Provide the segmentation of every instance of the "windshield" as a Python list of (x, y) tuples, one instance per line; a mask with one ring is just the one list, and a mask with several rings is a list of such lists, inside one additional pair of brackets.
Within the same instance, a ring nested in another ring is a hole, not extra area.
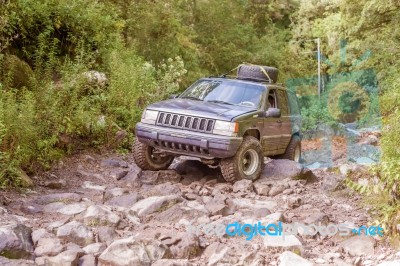
[(251, 84), (242, 83), (228, 80), (220, 81), (222, 80), (199, 80), (188, 88), (187, 90), (180, 95), (180, 98), (186, 98), (188, 99), (205, 101), (231, 105), (237, 105), (253, 107), (259, 108), (261, 104), (261, 100), (265, 89), (263, 86)]

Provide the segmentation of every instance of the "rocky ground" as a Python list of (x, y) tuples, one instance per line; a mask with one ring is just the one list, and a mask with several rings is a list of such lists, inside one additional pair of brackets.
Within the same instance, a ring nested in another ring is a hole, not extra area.
[[(384, 265), (400, 265), (400, 251), (390, 247), (385, 237), (359, 235), (341, 236), (305, 235), (301, 229), (284, 239), (276, 236), (257, 236), (247, 241), (244, 236), (228, 236), (209, 229), (235, 222), (253, 224), (260, 220), (263, 224), (282, 222), (326, 225), (331, 224), (346, 223), (350, 229), (369, 224), (372, 220), (360, 197), (342, 185), (345, 174), (351, 171), (362, 172), (364, 166), (351, 162), (341, 163), (341, 167), (322, 168), (311, 170), (288, 160), (267, 160), (261, 178), (254, 182), (243, 180), (231, 184), (224, 181), (218, 168), (209, 168), (198, 161), (187, 158), (176, 160), (169, 170), (157, 172), (141, 171), (133, 162), (130, 155), (126, 155), (85, 153), (67, 158), (51, 171), (35, 179), (37, 186), (22, 193), (10, 192), (0, 192), (0, 264), (9, 265), (235, 265)], [(318, 141), (305, 143), (305, 150), (319, 150)]]

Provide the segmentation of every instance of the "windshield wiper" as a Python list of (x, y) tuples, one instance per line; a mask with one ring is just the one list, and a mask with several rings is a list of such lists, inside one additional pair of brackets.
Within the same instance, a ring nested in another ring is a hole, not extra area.
[(234, 104), (227, 102), (219, 100), (210, 100), (206, 102), (219, 103), (230, 105), (234, 105)]
[(184, 96), (180, 98), (190, 99), (192, 100), (203, 101), (200, 99), (195, 97), (189, 96)]

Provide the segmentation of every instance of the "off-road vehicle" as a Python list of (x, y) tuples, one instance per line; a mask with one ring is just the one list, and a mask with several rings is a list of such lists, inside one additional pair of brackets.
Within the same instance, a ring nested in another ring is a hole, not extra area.
[(276, 83), (278, 72), (276, 68), (256, 65), (242, 64), (237, 69), (237, 75), (233, 76), (225, 75), (217, 77), (203, 78), (197, 81), (178, 96), (149, 105), (144, 111), (141, 120), (136, 126), (136, 140), (133, 147), (133, 155), (136, 163), (142, 170), (163, 170), (169, 167), (175, 156), (183, 155), (200, 158), (205, 164), (220, 166), (224, 179), (229, 182), (239, 179), (246, 179), (255, 180), (260, 176), (264, 163), (264, 157), (282, 158), (299, 161), (301, 156), (301, 116), (296, 94)]

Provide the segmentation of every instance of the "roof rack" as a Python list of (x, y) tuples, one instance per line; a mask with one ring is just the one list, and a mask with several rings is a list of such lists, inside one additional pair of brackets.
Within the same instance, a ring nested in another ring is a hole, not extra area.
[[(209, 76), (209, 78), (230, 78), (234, 79), (252, 81), (257, 82), (270, 84), (274, 84), (279, 85), (278, 83), (274, 83), (273, 81), (263, 67), (256, 65), (248, 63), (243, 63), (231, 70), (226, 73), (219, 76)], [(228, 75), (231, 73), (241, 67), (243, 65), (248, 65), (260, 67), (261, 73), (262, 71), (265, 75), (267, 79), (262, 79), (251, 77), (240, 77), (236, 74), (237, 75)]]

